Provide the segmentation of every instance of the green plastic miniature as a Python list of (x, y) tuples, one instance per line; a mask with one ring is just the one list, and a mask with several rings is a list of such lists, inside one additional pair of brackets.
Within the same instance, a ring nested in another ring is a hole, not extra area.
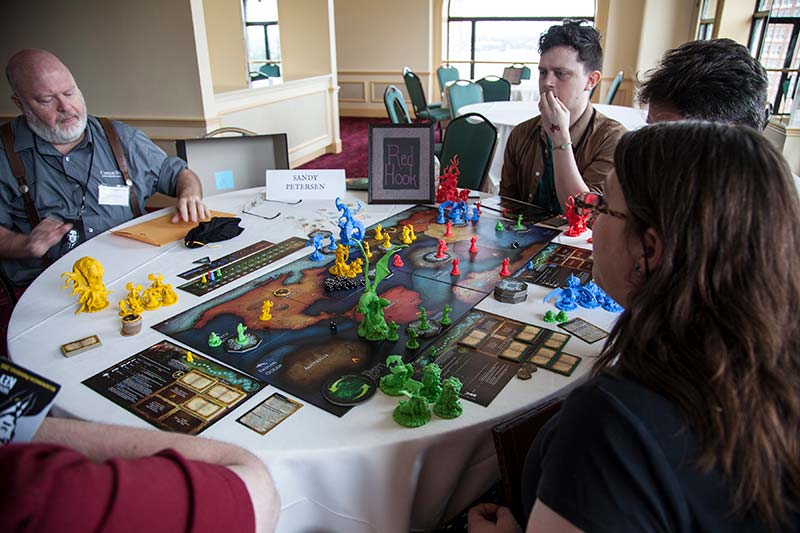
[(501, 221), (499, 221), (496, 223), (495, 230), (498, 231), (503, 231), (506, 229)]
[(413, 375), (413, 366), (409, 363), (404, 363), (401, 355), (391, 355), (387, 357), (386, 364), (391, 373), (382, 377), (379, 383), (380, 389), (386, 394), (392, 396), (398, 396), (404, 393), (402, 392), (408, 389), (408, 383)]
[(435, 363), (430, 363), (422, 369), (422, 387), (420, 390), (420, 395), (424, 397), (429, 403), (435, 403), (439, 398), (442, 392), (441, 377), (441, 368)]
[(552, 310), (549, 310), (545, 312), (543, 319), (545, 322), (552, 323), (556, 322), (556, 316), (553, 312)]
[(426, 331), (430, 329), (430, 325), (427, 319), (427, 312), (425, 307), (421, 306), (419, 308), (419, 320), (418, 329), (422, 331)]
[(522, 214), (519, 214), (515, 226), (512, 228), (515, 230), (522, 230), (526, 227), (522, 224), (523, 216)]
[(237, 324), (237, 337), (235, 343), (242, 346), (248, 344), (249, 340), (245, 333), (246, 329), (247, 331), (247, 326), (241, 323)]
[(452, 310), (451, 306), (445, 304), (442, 311), (442, 316), (440, 320), (440, 324), (444, 326), (449, 326), (452, 322), (452, 321), (449, 315)]
[(391, 321), (388, 325), (389, 331), (387, 335), (386, 340), (393, 342), (396, 342), (399, 338), (398, 330), (399, 326), (395, 321)]
[(388, 261), (395, 251), (404, 246), (393, 247), (378, 260), (375, 267), (375, 278), (373, 282), (369, 278), (369, 260), (360, 241), (356, 241), (358, 244), (366, 263), (363, 269), (365, 282), (365, 289), (358, 301), (357, 311), (363, 315), (363, 320), (358, 324), (357, 335), (371, 341), (378, 341), (387, 340), (390, 333), (390, 329), (385, 320), (383, 309), (389, 306), (391, 302), (377, 295), (377, 288), (379, 284), (390, 272), (388, 268)]
[(406, 391), (409, 396), (409, 400), (401, 400), (393, 413), (393, 418), (397, 423), (406, 427), (419, 427), (430, 421), (431, 415), (428, 403), (425, 398), (418, 394), (410, 394)]
[(208, 346), (211, 347), (219, 347), (222, 343), (222, 341), (220, 337), (216, 333), (212, 331), (209, 336), (208, 341)]
[(406, 348), (411, 350), (415, 350), (419, 348), (418, 334), (414, 328), (408, 328), (407, 333), (408, 339), (405, 346)]
[(568, 321), (569, 319), (568, 315), (562, 310), (555, 315), (555, 321), (561, 323)]
[(452, 376), (444, 380), (442, 393), (438, 401), (434, 404), (433, 411), (439, 418), (449, 419), (456, 418), (463, 413), (463, 408), (459, 396), (462, 384), (457, 377)]

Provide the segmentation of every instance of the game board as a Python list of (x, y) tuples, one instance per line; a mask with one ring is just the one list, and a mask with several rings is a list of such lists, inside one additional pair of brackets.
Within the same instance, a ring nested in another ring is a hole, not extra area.
[[(329, 379), (347, 374), (364, 373), (377, 380), (385, 369), (383, 363), (389, 354), (403, 354), (406, 360), (414, 359), (416, 353), (405, 350), (407, 324), (417, 319), (420, 304), (426, 308), (428, 317), (435, 319), (441, 316), (444, 305), (451, 306), (450, 318), (455, 322), (493, 291), (503, 259), (508, 257), (511, 272), (519, 270), (560, 232), (554, 229), (530, 226), (514, 231), (509, 221), (501, 232), (494, 229), (498, 218), (486, 214), (480, 221), (452, 227), (452, 237), (444, 237), (445, 225), (437, 223), (438, 209), (416, 206), (381, 221), (382, 228), (390, 233), (393, 243), (398, 243), (403, 224), (413, 224), (417, 238), (413, 244), (399, 251), (404, 267), (391, 267), (393, 273), (381, 283), (377, 293), (393, 303), (385, 311), (386, 320), (399, 323), (399, 339), (395, 341), (370, 342), (359, 338), (356, 332), (361, 317), (355, 310), (362, 289), (327, 293), (323, 283), (334, 260), (315, 262), (306, 257), (264, 275), (153, 326), (157, 330), (191, 347), (338, 416), (345, 414), (351, 407), (335, 405), (324, 399), (322, 390)], [(225, 340), (234, 335), (240, 322), (261, 341), (249, 351), (233, 353), (225, 349)], [(447, 242), (449, 259), (433, 263), (425, 258), (436, 252), (441, 238)], [(375, 239), (373, 228), (368, 228), (367, 240), (373, 253), (371, 265), (384, 253)], [(258, 319), (264, 299), (273, 300), (272, 319), (264, 323)], [(224, 341), (220, 346), (210, 348), (207, 341), (213, 331)], [(450, 276), (454, 256), (460, 257), (460, 277)], [(472, 235), (478, 237), (476, 253), (468, 252)], [(421, 351), (434, 339), (420, 338)], [(361, 255), (356, 249), (351, 249), (350, 260)]]
[(532, 261), (533, 270), (523, 271), (518, 277), (526, 282), (552, 288), (564, 287), (569, 276), (574, 275), (579, 278), (581, 285), (592, 279), (593, 256), (591, 250), (584, 249), (573, 246), (551, 243), (535, 256)]

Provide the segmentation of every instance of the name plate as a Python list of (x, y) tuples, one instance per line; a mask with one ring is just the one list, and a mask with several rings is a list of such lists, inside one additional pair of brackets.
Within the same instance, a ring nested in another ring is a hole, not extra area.
[(299, 170), (266, 170), (266, 198), (273, 200), (285, 200), (294, 201), (298, 199), (334, 199), (345, 194), (345, 173), (344, 169), (328, 170), (319, 170), (313, 169)]

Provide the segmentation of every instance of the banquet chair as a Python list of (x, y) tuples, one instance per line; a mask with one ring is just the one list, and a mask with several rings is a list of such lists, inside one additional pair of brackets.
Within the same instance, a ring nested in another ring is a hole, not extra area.
[(623, 78), (623, 71), (619, 71), (613, 80), (610, 87), (608, 92), (604, 104), (608, 105), (612, 104)]
[(384, 92), (383, 98), (388, 117), (393, 124), (410, 124), (412, 121), (410, 116), (401, 91), (393, 85), (388, 85)]
[(458, 80), (448, 86), (447, 93), (451, 119), (456, 117), (458, 109), (466, 105), (484, 102), (483, 90), (479, 84), (466, 80)]
[(476, 83), (481, 86), (485, 103), (486, 102), (499, 101), (509, 101), (511, 97), (511, 85), (508, 80), (496, 76), (490, 75), (478, 80)]
[(528, 452), (536, 436), (547, 421), (559, 411), (563, 403), (561, 399), (555, 398), (529, 411), (523, 413), (501, 423), (492, 428), (492, 432), (498, 463), (500, 475), (500, 480), (498, 484), (498, 502), (510, 508), (517, 521), (522, 524), (526, 523), (523, 503), (522, 486), (522, 477)]
[(260, 72), (265, 76), (269, 78), (280, 77), (280, 66), (272, 63), (268, 63), (263, 65), (259, 68), (259, 72)]
[(433, 122), (441, 129), (440, 122), (450, 118), (450, 114), (448, 109), (442, 107), (441, 103), (428, 104), (419, 77), (406, 66), (403, 70), (403, 76), (415, 115), (418, 119), (429, 120)]
[(460, 75), (458, 69), (452, 66), (440, 66), (437, 70), (437, 77), (441, 93), (444, 94), (446, 90), (448, 82), (453, 82), (459, 79)]
[(477, 113), (468, 113), (451, 121), (447, 129), (442, 147), (441, 161), (443, 166), (448, 165), (454, 156), (458, 156), (460, 174), (456, 186), (480, 191), (488, 172), (497, 142), (497, 129), (488, 119)]

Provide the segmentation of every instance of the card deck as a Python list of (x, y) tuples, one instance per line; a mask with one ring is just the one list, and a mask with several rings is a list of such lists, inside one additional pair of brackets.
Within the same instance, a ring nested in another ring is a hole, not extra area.
[(557, 325), (589, 344), (596, 342), (605, 338), (609, 335), (607, 332), (596, 326), (581, 318), (575, 318), (569, 321)]
[(302, 404), (290, 399), (279, 393), (274, 393), (261, 403), (238, 419), (236, 421), (263, 436), (303, 406)]

